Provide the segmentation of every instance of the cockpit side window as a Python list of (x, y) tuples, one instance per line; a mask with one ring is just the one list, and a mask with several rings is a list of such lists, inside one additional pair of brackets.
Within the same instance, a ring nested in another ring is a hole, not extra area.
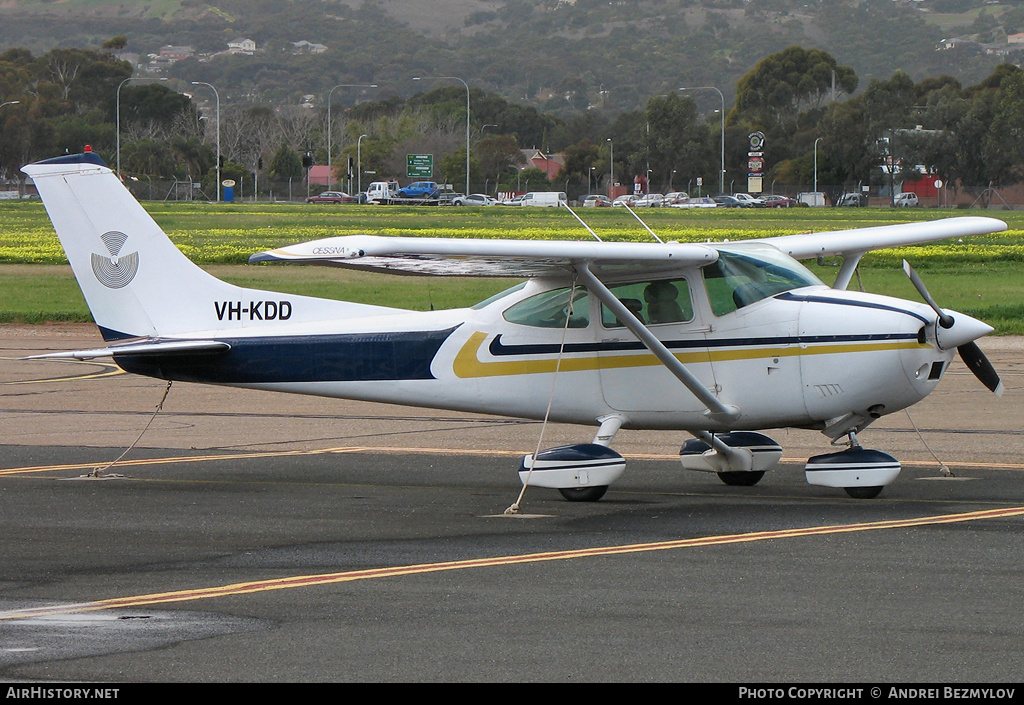
[[(528, 326), (547, 328), (562, 328), (566, 326), (566, 315), (568, 315), (568, 328), (586, 328), (589, 324), (589, 298), (587, 290), (582, 287), (570, 288), (566, 287), (543, 292), (519, 302), (504, 311), (503, 316), (508, 322)], [(570, 294), (573, 302), (570, 307)]]
[[(686, 322), (693, 320), (693, 307), (686, 278), (670, 280), (636, 282), (610, 287), (610, 291), (643, 323), (651, 325)], [(602, 304), (602, 323), (607, 328), (623, 327), (624, 323)]]
[(713, 313), (717, 316), (723, 316), (756, 302), (783, 292), (806, 286), (824, 285), (809, 270), (774, 248), (748, 246), (749, 251), (739, 252), (720, 248), (718, 261), (703, 268), (705, 286)]

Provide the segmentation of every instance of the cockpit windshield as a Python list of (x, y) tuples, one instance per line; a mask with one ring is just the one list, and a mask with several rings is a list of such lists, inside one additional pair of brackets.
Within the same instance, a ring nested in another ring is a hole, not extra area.
[(758, 243), (746, 243), (735, 245), (718, 245), (719, 257), (716, 262), (703, 268), (704, 281), (713, 312), (717, 316), (722, 316), (755, 302), (789, 290), (807, 286), (824, 286), (820, 279), (804, 266), (772, 246)]
[(521, 290), (527, 285), (528, 281), (524, 281), (497, 293), (471, 306), (472, 309), (477, 310), (481, 309), (496, 301)]

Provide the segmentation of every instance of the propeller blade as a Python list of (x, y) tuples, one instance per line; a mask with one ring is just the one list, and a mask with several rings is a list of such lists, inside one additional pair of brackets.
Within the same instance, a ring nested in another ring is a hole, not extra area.
[(978, 345), (974, 342), (970, 342), (957, 347), (958, 351), (963, 361), (976, 377), (991, 391), (999, 397), (1003, 395), (1003, 386), (997, 373)]
[(953, 326), (953, 317), (943, 311), (933, 299), (922, 281), (916, 272), (906, 260), (903, 260), (903, 269), (922, 298), (937, 314), (939, 325), (947, 329)]

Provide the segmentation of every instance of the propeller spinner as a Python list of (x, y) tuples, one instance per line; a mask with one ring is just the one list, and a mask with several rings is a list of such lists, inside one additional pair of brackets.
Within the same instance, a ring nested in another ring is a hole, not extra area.
[(1001, 397), (1003, 393), (1003, 386), (998, 374), (980, 348), (974, 341), (992, 331), (991, 327), (969, 316), (958, 314), (955, 318), (951, 313), (940, 308), (928, 291), (920, 277), (908, 262), (903, 260), (903, 269), (924, 301), (935, 311), (937, 316), (935, 333), (936, 343), (941, 349), (948, 349), (955, 346), (961, 358), (974, 375), (993, 393)]

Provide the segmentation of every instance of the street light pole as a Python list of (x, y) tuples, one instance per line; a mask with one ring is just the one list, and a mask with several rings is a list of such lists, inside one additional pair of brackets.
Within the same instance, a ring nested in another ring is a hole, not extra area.
[(327, 105), (327, 119), (328, 123), (327, 128), (327, 146), (328, 168), (328, 190), (331, 190), (333, 177), (332, 164), (332, 154), (333, 150), (332, 133), (331, 104), (331, 98), (334, 90), (338, 88), (360, 87), (365, 88), (377, 88), (378, 84), (341, 84), (335, 86), (329, 91)]
[[(817, 182), (817, 147), (818, 143), (822, 138), (815, 138), (814, 145), (814, 193), (817, 194), (818, 193)], [(815, 202), (817, 202), (817, 197), (815, 194)]]
[[(120, 92), (122, 87), (128, 82), (138, 80), (153, 80), (146, 77), (128, 77), (120, 82), (116, 91), (116, 108), (115, 112), (116, 122), (116, 170), (119, 180), (121, 177), (120, 154)], [(166, 81), (168, 78), (159, 78), (158, 81)]]
[(361, 140), (368, 135), (362, 133), (357, 140), (357, 157), (358, 193), (361, 194), (362, 193), (361, 182), (361, 176), (362, 172), (361, 167)]
[(426, 79), (431, 80), (456, 80), (460, 82), (464, 85), (466, 92), (466, 171), (465, 195), (469, 195), (470, 187), (470, 91), (468, 85), (463, 79), (452, 76), (438, 76), (436, 77), (413, 77), (414, 81)]
[(212, 84), (198, 81), (192, 81), (191, 85), (205, 85), (212, 89), (215, 95), (216, 101), (216, 151), (217, 155), (216, 166), (216, 182), (215, 186), (217, 195), (216, 202), (221, 202), (221, 163), (220, 132), (220, 102), (218, 90)]
[(614, 179), (614, 159), (613, 142), (612, 138), (608, 138), (605, 140), (609, 143), (610, 151), (610, 174), (609, 193), (609, 197), (614, 200), (614, 188), (615, 184)]
[(724, 128), (725, 102), (723, 92), (716, 87), (712, 86), (701, 86), (697, 87), (685, 87), (679, 88), (680, 91), (693, 90), (713, 90), (717, 92), (721, 99), (721, 142), (720, 151), (721, 155), (720, 168), (720, 186), (719, 193), (725, 193), (724, 187), (725, 159), (724, 139), (725, 135)]

